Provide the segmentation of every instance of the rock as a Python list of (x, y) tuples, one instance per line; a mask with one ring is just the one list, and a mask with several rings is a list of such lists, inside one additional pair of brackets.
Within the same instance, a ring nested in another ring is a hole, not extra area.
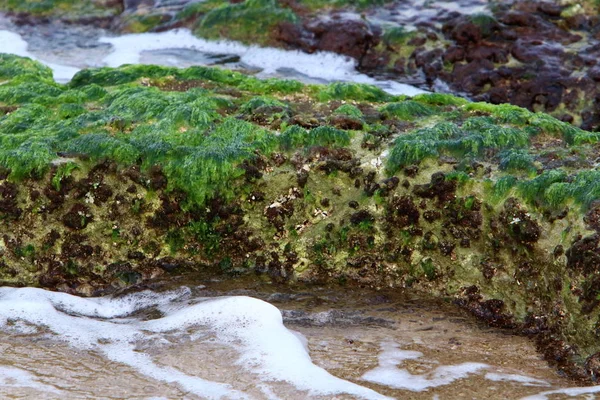
[(381, 30), (369, 24), (365, 21), (361, 19), (348, 19), (344, 17), (334, 15), (330, 18), (318, 21), (312, 24), (308, 25), (308, 29), (313, 35), (316, 50), (329, 51), (349, 56), (355, 58), (360, 61), (369, 49), (377, 45), (380, 40)]

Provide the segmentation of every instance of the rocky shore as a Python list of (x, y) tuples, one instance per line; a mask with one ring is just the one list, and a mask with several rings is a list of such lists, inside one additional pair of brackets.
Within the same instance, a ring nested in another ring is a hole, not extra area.
[(159, 277), (251, 274), (274, 283), (335, 285), (342, 287), (403, 288), (453, 300), (489, 324), (536, 337), (544, 356), (571, 377), (590, 381), (597, 375), (599, 307), (599, 181), (595, 166), (599, 134), (514, 106), (471, 102), (449, 95), (392, 96), (374, 87), (348, 83), (306, 85), (290, 80), (260, 80), (235, 72), (204, 67), (180, 69), (138, 65), (83, 70), (67, 86), (54, 83), (50, 69), (28, 59), (3, 54), (0, 58), (0, 209), (2, 229), (0, 275), (2, 285), (43, 287), (86, 296), (107, 294), (125, 287), (143, 285)]
[(597, 3), (593, 1), (570, 1), (554, 2), (532, 1), (490, 2), (480, 0), (463, 0), (456, 2), (428, 2), (416, 0), (397, 2), (382, 0), (376, 1), (262, 0), (236, 1), (214, 0), (199, 2), (187, 0), (162, 1), (156, 0), (89, 0), (75, 3), (56, 0), (41, 2), (0, 1), (0, 10), (7, 12), (17, 24), (38, 24), (58, 18), (70, 23), (95, 24), (121, 33), (159, 31), (180, 27), (190, 27), (200, 38), (229, 39), (255, 44), (303, 50), (308, 52), (330, 51), (356, 58), (359, 70), (377, 76), (390, 77), (428, 89), (462, 94), (474, 100), (496, 104), (509, 103), (535, 111), (542, 111), (587, 130), (597, 130), (600, 126), (599, 101), (600, 64), (600, 20)]
[(191, 27), (196, 35), (308, 51), (328, 50), (355, 58), (361, 71), (464, 95), (473, 101), (441, 93), (395, 97), (377, 88), (359, 84), (306, 85), (289, 79), (261, 80), (236, 72), (204, 67), (182, 69), (137, 65), (82, 70), (67, 86), (55, 83), (50, 69), (30, 59), (0, 54), (0, 284), (15, 286), (37, 286), (84, 296), (98, 296), (172, 276), (249, 275), (275, 283), (338, 286), (342, 288), (403, 288), (455, 302), (489, 324), (534, 337), (544, 357), (569, 377), (593, 383), (600, 372), (600, 175), (598, 171), (600, 26), (596, 2), (557, 3), (524, 1), (499, 4), (465, 0), (462, 9), (416, 2), (248, 0), (244, 2), (206, 1), (0, 1), (0, 8), (18, 24), (42, 24), (58, 18), (68, 24), (91, 24), (120, 32), (160, 31), (178, 27)]

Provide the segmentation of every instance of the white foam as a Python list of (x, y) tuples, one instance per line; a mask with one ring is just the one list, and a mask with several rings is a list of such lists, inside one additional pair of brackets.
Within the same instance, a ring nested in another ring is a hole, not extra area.
[(421, 375), (411, 374), (408, 370), (397, 367), (407, 360), (414, 360), (423, 356), (421, 352), (401, 350), (397, 344), (386, 342), (381, 345), (382, 351), (379, 356), (379, 365), (375, 368), (362, 375), (361, 379), (371, 382), (387, 386), (396, 389), (403, 389), (417, 392), (426, 390), (433, 387), (447, 385), (457, 380), (465, 378), (469, 375), (490, 367), (488, 365), (480, 363), (471, 363), (471, 362), (448, 366), (440, 366), (429, 372)]
[(548, 382), (538, 379), (522, 375), (516, 374), (494, 373), (487, 373), (484, 378), (491, 381), (500, 382), (505, 382), (507, 381), (520, 383), (525, 386), (551, 386)]
[(282, 70), (293, 70), (300, 74), (311, 78), (329, 81), (350, 81), (377, 85), (392, 94), (403, 94), (411, 96), (426, 92), (412, 86), (392, 81), (379, 81), (366, 75), (358, 73), (355, 69), (356, 64), (354, 60), (348, 57), (328, 52), (318, 52), (310, 54), (299, 51), (293, 51), (244, 45), (240, 43), (231, 41), (210, 41), (195, 37), (189, 29), (180, 29), (157, 33), (148, 33), (124, 35), (115, 37), (101, 37), (99, 42), (112, 44), (113, 48), (112, 52), (102, 60), (105, 64), (112, 67), (117, 67), (124, 64), (133, 64), (140, 63), (143, 51), (151, 51), (173, 49), (189, 49), (207, 53), (222, 54), (235, 54), (239, 56), (242, 62), (253, 68), (261, 69), (259, 76), (271, 76)]
[(6, 53), (13, 54), (24, 57), (28, 57), (41, 62), (52, 69), (54, 78), (58, 82), (69, 82), (75, 74), (80, 70), (74, 67), (58, 64), (43, 61), (32, 55), (27, 49), (28, 46), (26, 41), (18, 34), (7, 30), (0, 30), (0, 46), (1, 52)]
[[(571, 397), (579, 396), (587, 394), (594, 395), (592, 394), (600, 393), (600, 386), (592, 386), (588, 387), (579, 387), (565, 388), (554, 390), (542, 392), (538, 394), (530, 396), (524, 397), (520, 400), (548, 400), (550, 397), (555, 398), (554, 394), (555, 395), (563, 395)], [(595, 399), (596, 396), (585, 397), (591, 399)]]
[[(149, 33), (133, 34), (111, 37), (101, 37), (98, 42), (111, 44), (112, 52), (103, 58), (101, 64), (112, 67), (116, 67), (126, 64), (137, 64), (143, 62), (142, 53), (151, 51), (184, 49), (213, 54), (227, 54), (238, 55), (243, 63), (249, 67), (260, 70), (259, 77), (277, 76), (284, 72), (292, 71), (292, 78), (299, 79), (308, 78), (322, 82), (345, 81), (376, 85), (393, 95), (414, 95), (426, 92), (415, 87), (389, 80), (379, 81), (356, 71), (356, 61), (348, 57), (329, 52), (318, 52), (310, 54), (299, 51), (293, 51), (244, 45), (233, 41), (210, 41), (195, 37), (189, 29), (178, 29), (159, 33)], [(59, 82), (68, 82), (79, 69), (71, 66), (48, 62), (33, 55), (27, 50), (27, 43), (19, 34), (5, 30), (0, 30), (0, 48), (2, 52), (15, 54), (42, 62), (53, 70), (55, 79)], [(175, 57), (169, 57), (160, 64), (183, 67)]]
[(28, 372), (14, 367), (6, 366), (0, 366), (0, 387), (5, 388), (29, 388), (44, 392), (61, 393), (61, 391), (52, 386), (43, 384), (37, 381), (36, 377)]
[[(204, 398), (249, 398), (246, 394), (236, 390), (227, 382), (212, 382), (157, 363), (147, 354), (140, 351), (135, 345), (145, 341), (157, 345), (166, 342), (165, 336), (176, 334), (187, 335), (195, 328), (210, 329), (219, 342), (235, 348), (241, 355), (234, 363), (260, 377), (261, 391), (269, 392), (268, 382), (285, 381), (312, 395), (325, 395), (348, 394), (367, 399), (385, 399), (385, 397), (368, 388), (337, 378), (313, 364), (301, 339), (283, 326), (281, 314), (275, 307), (263, 301), (247, 297), (228, 297), (190, 301), (188, 289), (162, 294), (143, 292), (119, 298), (84, 299), (61, 293), (56, 293), (33, 288), (0, 288), (0, 330), (22, 330), (21, 334), (31, 334), (30, 330), (22, 328), (28, 324), (43, 327), (51, 333), (53, 338), (65, 341), (78, 349), (99, 351), (111, 360), (125, 364), (154, 379), (176, 384), (186, 391), (200, 395)], [(132, 317), (131, 313), (150, 307), (157, 308), (165, 315), (161, 318), (145, 321)]]

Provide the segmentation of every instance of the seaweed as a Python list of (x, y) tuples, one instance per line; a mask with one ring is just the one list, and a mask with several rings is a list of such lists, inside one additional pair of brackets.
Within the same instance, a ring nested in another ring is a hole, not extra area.
[(336, 82), (323, 86), (314, 86), (318, 91), (316, 97), (323, 102), (333, 100), (351, 100), (358, 101), (381, 102), (391, 101), (392, 96), (379, 88), (371, 85), (356, 83), (340, 82)]
[(531, 172), (536, 170), (534, 163), (533, 157), (525, 150), (504, 150), (499, 154), (500, 160), (499, 165), (499, 169), (505, 171), (513, 172), (520, 171)]
[(332, 112), (335, 114), (344, 115), (355, 118), (359, 119), (363, 118), (363, 114), (362, 111), (355, 106), (350, 104), (344, 104), (339, 107)]
[(0, 80), (11, 79), (21, 76), (26, 76), (28, 80), (45, 80), (52, 81), (53, 74), (50, 68), (29, 58), (17, 56), (12, 54), (0, 53)]
[(418, 118), (427, 117), (435, 114), (436, 110), (432, 107), (413, 100), (406, 100), (406, 101), (390, 103), (380, 108), (381, 113), (388, 118), (397, 118), (401, 120), (410, 121), (414, 120)]
[(285, 130), (281, 135), (279, 139), (281, 148), (287, 150), (300, 147), (327, 146), (338, 147), (347, 146), (350, 142), (350, 136), (348, 132), (328, 126), (323, 126), (312, 129), (308, 131), (296, 125), (292, 125)]
[(461, 106), (469, 103), (469, 101), (463, 98), (455, 96), (450, 94), (440, 93), (422, 93), (424, 94), (419, 94), (412, 97), (414, 101), (430, 105), (443, 106)]
[(274, 0), (247, 0), (241, 3), (233, 4), (225, 4), (208, 12), (194, 31), (196, 35), (209, 38), (220, 38), (225, 37), (246, 43), (261, 44), (268, 44), (270, 38), (268, 34), (280, 22), (298, 23), (300, 19), (289, 9), (283, 8)]
[(0, 8), (4, 11), (15, 13), (25, 13), (41, 17), (51, 16), (70, 17), (70, 18), (79, 17), (89, 19), (92, 15), (97, 17), (114, 15), (121, 11), (121, 5), (114, 5), (108, 6), (101, 3), (90, 0), (72, 1), (74, 0), (0, 0)]

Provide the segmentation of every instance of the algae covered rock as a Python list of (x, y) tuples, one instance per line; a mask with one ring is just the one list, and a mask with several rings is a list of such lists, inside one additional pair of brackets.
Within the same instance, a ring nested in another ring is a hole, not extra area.
[(600, 130), (599, 94), (600, 68), (597, 61), (600, 57), (600, 22), (597, 0), (551, 2), (522, 0), (489, 4), (483, 1), (455, 9), (450, 2), (429, 2), (374, 0), (247, 0), (241, 1), (209, 0), (204, 1), (182, 0), (169, 1), (147, 0), (118, 1), (104, 0), (69, 1), (65, 0), (24, 1), (0, 0), (0, 11), (8, 12), (18, 24), (40, 24), (52, 19), (98, 25), (119, 33), (155, 32), (182, 27), (190, 28), (198, 37), (219, 40), (234, 40), (250, 44), (299, 50), (307, 52), (326, 51), (353, 57), (360, 71), (417, 85), (426, 90), (464, 93), (474, 100), (497, 104), (509, 103), (535, 111), (542, 111), (587, 130)]
[[(536, 336), (546, 356), (572, 375), (586, 377), (597, 373), (582, 361), (598, 352), (600, 243), (597, 230), (600, 175), (595, 166), (599, 136), (543, 114), (513, 106), (471, 102), (449, 95), (392, 96), (374, 87), (358, 84), (308, 85), (281, 79), (261, 80), (235, 72), (203, 67), (184, 69), (137, 65), (83, 70), (67, 85), (55, 84), (48, 68), (23, 57), (0, 55), (0, 281), (6, 285), (33, 285), (90, 296), (145, 283), (162, 275), (251, 274), (276, 282), (304, 282), (358, 286), (407, 288), (454, 300), (488, 323)], [(340, 123), (340, 115), (355, 121)]]

